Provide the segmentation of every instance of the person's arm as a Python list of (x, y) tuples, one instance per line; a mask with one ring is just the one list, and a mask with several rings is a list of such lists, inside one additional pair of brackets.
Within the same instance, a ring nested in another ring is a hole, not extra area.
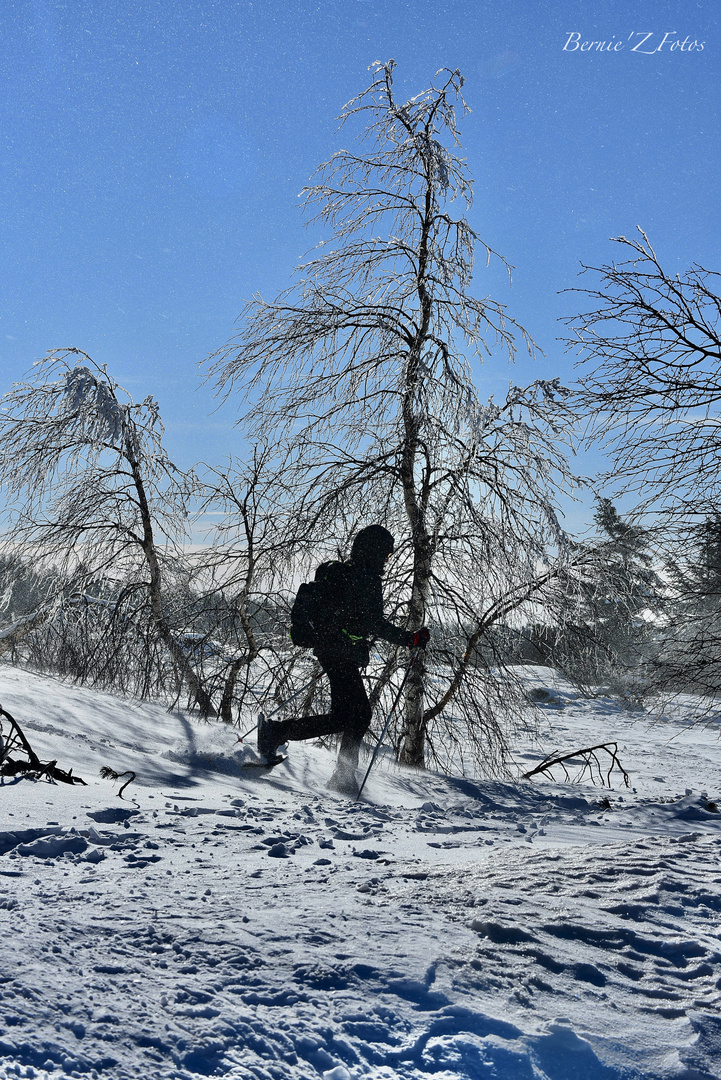
[(383, 609), (383, 599), (381, 578), (372, 583), (372, 589), (368, 604), (369, 622), (370, 633), (390, 643), (407, 647), (412, 647), (414, 642), (414, 636), (413, 632), (397, 626), (385, 617)]
[(372, 632), (378, 637), (391, 643), (408, 647), (412, 647), (414, 643), (414, 632), (398, 627), (383, 616)]

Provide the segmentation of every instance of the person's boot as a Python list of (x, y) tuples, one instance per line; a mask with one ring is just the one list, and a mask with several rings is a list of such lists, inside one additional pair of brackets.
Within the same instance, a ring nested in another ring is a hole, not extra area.
[(266, 719), (263, 713), (259, 713), (259, 717), (257, 735), (257, 746), (258, 752), (270, 764), (278, 757), (277, 752), (277, 748), (282, 742), (278, 730), (281, 725), (277, 722)]

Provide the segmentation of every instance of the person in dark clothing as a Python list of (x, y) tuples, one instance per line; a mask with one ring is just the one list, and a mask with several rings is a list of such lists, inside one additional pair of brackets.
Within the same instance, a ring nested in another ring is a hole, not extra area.
[(331, 704), (329, 713), (281, 721), (260, 721), (258, 732), (258, 750), (270, 761), (275, 755), (277, 747), (288, 741), (298, 741), (343, 732), (337, 766), (328, 787), (345, 793), (357, 791), (356, 771), (362, 739), (371, 724), (372, 711), (360, 670), (369, 663), (369, 637), (376, 637), (405, 647), (426, 646), (428, 631), (411, 632), (397, 626), (385, 618), (383, 610), (382, 577), (387, 560), (394, 550), (394, 537), (381, 525), (370, 525), (355, 536), (349, 561), (338, 568), (343, 574), (343, 588), (338, 590), (340, 601), (337, 616), (319, 636), (314, 652), (330, 682)]

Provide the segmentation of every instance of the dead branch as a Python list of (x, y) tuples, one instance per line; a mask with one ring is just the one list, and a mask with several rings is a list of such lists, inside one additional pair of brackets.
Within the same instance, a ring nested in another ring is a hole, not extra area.
[(100, 774), (101, 778), (106, 779), (118, 780), (126, 776), (130, 777), (121, 787), (118, 792), (118, 796), (122, 799), (122, 794), (126, 787), (136, 779), (136, 774), (133, 770), (128, 770), (122, 773), (118, 773), (108, 766), (103, 766), (100, 770)]
[[(0, 776), (13, 776), (21, 774), (36, 779), (45, 777), (50, 780), (55, 780), (73, 785), (77, 783), (87, 787), (86, 782), (79, 777), (72, 775), (72, 769), (66, 771), (58, 768), (56, 760), (43, 763), (34, 752), (28, 740), (16, 720), (0, 706)], [(25, 759), (10, 756), (12, 751), (25, 754)], [(4, 729), (9, 726), (8, 734)]]
[[(563, 770), (566, 781), (581, 783), (587, 773), (592, 783), (600, 782), (601, 786), (611, 786), (610, 777), (615, 767), (623, 775), (625, 787), (630, 787), (630, 777), (620, 762), (618, 755), (618, 744), (613, 742), (580, 749), (566, 754), (555, 756), (555, 751), (549, 755), (536, 767), (522, 775), (522, 779), (529, 779), (541, 772), (554, 780), (552, 769), (559, 765)], [(578, 762), (579, 758), (582, 764), (573, 781), (565, 763)], [(602, 765), (598, 755), (600, 751), (610, 756), (610, 764)]]

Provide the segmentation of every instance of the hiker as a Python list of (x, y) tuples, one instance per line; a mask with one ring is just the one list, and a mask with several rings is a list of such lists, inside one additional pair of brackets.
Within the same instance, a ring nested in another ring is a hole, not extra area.
[(314, 652), (330, 682), (331, 704), (329, 713), (279, 721), (261, 719), (258, 729), (258, 750), (270, 764), (276, 756), (277, 747), (288, 741), (298, 741), (343, 732), (336, 769), (328, 785), (330, 789), (349, 794), (357, 793), (356, 770), (362, 738), (370, 726), (372, 711), (360, 670), (369, 664), (369, 636), (379, 637), (396, 645), (425, 648), (429, 638), (428, 630), (407, 631), (385, 619), (383, 611), (382, 578), (386, 562), (394, 550), (394, 537), (381, 525), (370, 525), (356, 534), (347, 563), (323, 563), (316, 574), (316, 581), (324, 582), (323, 607), (313, 625), (312, 644)]

